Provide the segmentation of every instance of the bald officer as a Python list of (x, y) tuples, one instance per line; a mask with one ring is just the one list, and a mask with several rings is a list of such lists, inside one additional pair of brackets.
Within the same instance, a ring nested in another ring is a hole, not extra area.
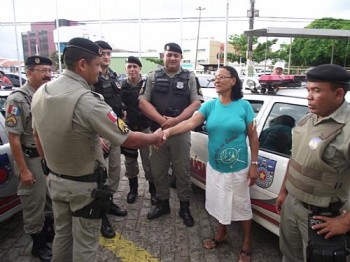
[(32, 251), (32, 255), (44, 261), (50, 261), (52, 256), (51, 250), (46, 245), (46, 239), (43, 230), (45, 217), (44, 210), (46, 202), (46, 191), (45, 176), (42, 170), (38, 153), (33, 135), (31, 109), (31, 103), (33, 95), (41, 85), (51, 81), (51, 60), (45, 57), (37, 56), (31, 56), (26, 59), (25, 64), (25, 69), (28, 80), (20, 89), (11, 93), (7, 99), (5, 128), (9, 135), (9, 140), (11, 148), (15, 161), (15, 172), (19, 177), (18, 189), (17, 193), (21, 200), (23, 211), (24, 231), (31, 236), (33, 242)]
[(50, 173), (47, 179), (48, 188), (52, 198), (56, 233), (52, 248), (53, 248), (53, 262), (72, 261), (79, 261), (90, 262), (95, 261), (98, 248), (98, 240), (101, 224), (102, 211), (106, 213), (108, 208), (104, 208), (104, 201), (98, 202), (102, 195), (105, 196), (106, 191), (105, 187), (101, 191), (98, 181), (101, 177), (101, 171), (105, 170), (105, 164), (99, 138), (100, 136), (108, 139), (114, 144), (134, 148), (148, 146), (154, 144), (161, 145), (161, 129), (153, 134), (146, 134), (135, 132), (130, 132), (125, 124), (104, 101), (102, 96), (91, 91), (92, 85), (97, 82), (100, 70), (102, 51), (98, 45), (87, 39), (81, 38), (73, 38), (67, 44), (63, 53), (63, 59), (67, 69), (61, 74), (59, 78), (39, 89), (33, 98), (32, 112), (34, 133), (38, 143), (40, 153), (45, 156)]
[[(281, 213), (280, 238), (280, 247), (283, 254), (283, 261), (306, 261), (306, 247), (314, 234), (310, 233), (308, 222), (308, 215), (339, 216), (341, 208), (347, 200), (350, 187), (350, 109), (348, 104), (345, 100), (345, 95), (350, 86), (350, 74), (343, 68), (337, 65), (326, 64), (315, 67), (307, 73), (307, 99), (310, 113), (300, 120), (293, 130), (292, 145), (292, 152), (286, 175), (276, 202), (277, 212)], [(345, 255), (339, 250), (333, 254), (328, 247), (327, 252), (315, 249), (321, 257), (309, 257), (308, 261), (345, 261)]]
[[(198, 110), (201, 104), (202, 97), (201, 93), (196, 84), (195, 75), (187, 70), (182, 69), (180, 64), (182, 59), (182, 49), (177, 43), (169, 43), (164, 46), (164, 68), (152, 72), (148, 75), (146, 87), (143, 95), (140, 96), (139, 106), (141, 110), (151, 121), (151, 131), (155, 131), (159, 127), (166, 129), (175, 125), (191, 117), (196, 110)], [(171, 162), (172, 169), (176, 178), (177, 186), (177, 192), (180, 203), (180, 209), (179, 214), (186, 226), (190, 227), (194, 225), (194, 221), (189, 209), (191, 194), (191, 185), (189, 168), (190, 156), (190, 131), (186, 133), (174, 136), (167, 140), (162, 148), (152, 150), (151, 157), (151, 165), (155, 183), (158, 201), (156, 206), (148, 213), (147, 218), (151, 220), (170, 213), (169, 199), (170, 193), (168, 171)]]

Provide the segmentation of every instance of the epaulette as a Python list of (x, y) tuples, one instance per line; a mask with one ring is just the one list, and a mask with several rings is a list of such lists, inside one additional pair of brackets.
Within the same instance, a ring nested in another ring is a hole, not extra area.
[(102, 95), (96, 92), (92, 91), (90, 91), (93, 95), (101, 101), (104, 101), (104, 99)]

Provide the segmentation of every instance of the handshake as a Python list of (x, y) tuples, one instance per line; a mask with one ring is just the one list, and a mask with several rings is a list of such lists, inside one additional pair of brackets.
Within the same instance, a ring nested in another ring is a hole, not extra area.
[(154, 143), (154, 147), (158, 149), (159, 148), (164, 144), (168, 137), (169, 139), (170, 135), (168, 130), (163, 130), (160, 128), (156, 130), (153, 134), (157, 136), (156, 142)]

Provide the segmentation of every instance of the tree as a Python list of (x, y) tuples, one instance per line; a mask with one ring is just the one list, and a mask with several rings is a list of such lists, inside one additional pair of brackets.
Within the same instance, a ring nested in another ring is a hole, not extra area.
[[(236, 61), (239, 62), (240, 62), (241, 58), (243, 63), (244, 62), (246, 61), (246, 56), (248, 44), (248, 38), (247, 36), (243, 34), (239, 35), (237, 34), (233, 34), (235, 35), (231, 35), (229, 39), (229, 45), (230, 43), (233, 47), (235, 52), (230, 54), (230, 56), (228, 53), (228, 58), (230, 57), (232, 62)], [(253, 37), (253, 44), (256, 44), (258, 39), (257, 37)]]
[(153, 58), (146, 58), (146, 60), (162, 66), (164, 65), (163, 59)]
[[(330, 63), (332, 55), (332, 49), (334, 45), (333, 63), (343, 66), (350, 66), (350, 47), (347, 40), (329, 40), (325, 39), (305, 38), (296, 38), (292, 44), (292, 64), (302, 66), (313, 66), (321, 64)], [(309, 25), (305, 28), (324, 29), (337, 29), (350, 30), (350, 20), (329, 18), (323, 18), (321, 19), (315, 20)]]

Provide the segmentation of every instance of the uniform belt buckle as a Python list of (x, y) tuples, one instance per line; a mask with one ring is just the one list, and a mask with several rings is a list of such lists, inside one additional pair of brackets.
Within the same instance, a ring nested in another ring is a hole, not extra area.
[(30, 149), (26, 148), (24, 151), (24, 153), (27, 157), (31, 157), (32, 154), (30, 153), (32, 153)]

